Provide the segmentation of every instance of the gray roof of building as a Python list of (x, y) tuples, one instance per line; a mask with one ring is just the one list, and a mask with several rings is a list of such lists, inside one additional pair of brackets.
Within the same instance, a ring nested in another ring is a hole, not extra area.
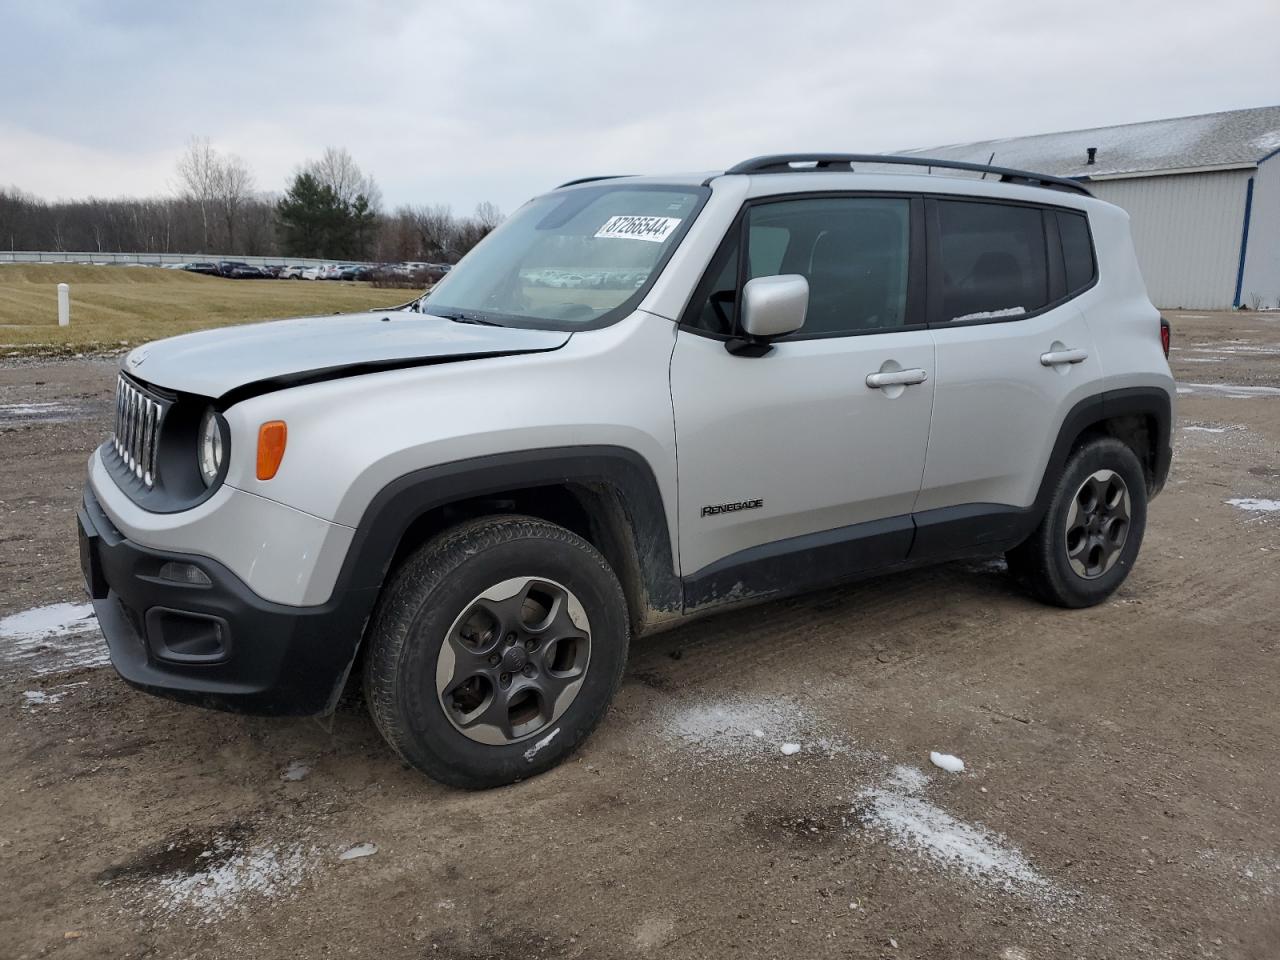
[[(986, 163), (1068, 177), (1103, 177), (1211, 167), (1254, 165), (1280, 150), (1280, 105), (1105, 127), (901, 151), (905, 155)], [(1087, 164), (1087, 148), (1097, 147), (1095, 164)]]

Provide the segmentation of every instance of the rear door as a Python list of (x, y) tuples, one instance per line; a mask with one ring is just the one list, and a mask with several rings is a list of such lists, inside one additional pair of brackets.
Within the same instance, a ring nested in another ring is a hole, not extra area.
[(1018, 533), (1035, 498), (1061, 422), (1071, 406), (1095, 389), (1101, 370), (1092, 336), (1072, 297), (1093, 282), (1092, 274), (1067, 288), (1057, 212), (1051, 207), (963, 198), (928, 201), (931, 326), (936, 348), (934, 412), (921, 492), (916, 505), (918, 532), (912, 558), (939, 557), (968, 550), (984, 542), (996, 543)]
[[(923, 471), (932, 402), (933, 345), (923, 315), (923, 204), (918, 198), (845, 196), (761, 200), (749, 204), (695, 293), (678, 333), (670, 370), (677, 439), (681, 563), (690, 607), (806, 587), (862, 569), (904, 560), (911, 541), (911, 513)], [(747, 278), (800, 273), (810, 281), (810, 303), (804, 327), (759, 358), (734, 355), (725, 346), (737, 329), (738, 292)], [(908, 383), (871, 386), (867, 377), (906, 370)]]

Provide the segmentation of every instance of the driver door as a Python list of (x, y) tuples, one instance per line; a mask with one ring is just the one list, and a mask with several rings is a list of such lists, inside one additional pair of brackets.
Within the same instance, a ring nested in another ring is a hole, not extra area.
[[(670, 368), (677, 441), (680, 555), (688, 608), (806, 589), (905, 559), (913, 531), (911, 515), (923, 475), (933, 396), (934, 343), (924, 323), (922, 210), (919, 199), (858, 195), (749, 203), (738, 229), (725, 241), (691, 302), (678, 333)], [(733, 355), (725, 347), (737, 327), (738, 292), (748, 278), (799, 273), (809, 281), (810, 299), (804, 328), (775, 342), (764, 357)], [(898, 371), (909, 383), (869, 386), (867, 376)]]

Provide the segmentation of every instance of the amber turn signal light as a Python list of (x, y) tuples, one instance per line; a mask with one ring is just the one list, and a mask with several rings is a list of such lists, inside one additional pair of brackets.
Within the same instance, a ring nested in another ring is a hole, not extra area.
[(259, 427), (256, 476), (259, 481), (270, 480), (276, 475), (285, 452), (287, 437), (287, 427), (284, 421), (277, 420), (264, 423)]

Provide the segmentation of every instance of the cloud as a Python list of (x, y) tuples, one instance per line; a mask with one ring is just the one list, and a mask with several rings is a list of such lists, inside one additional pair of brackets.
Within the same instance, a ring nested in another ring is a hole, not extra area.
[(164, 192), (182, 144), (195, 133), (246, 158), (262, 188), (280, 190), (295, 167), (330, 144), (346, 146), (380, 184), (388, 203), (448, 202), (463, 210), (486, 198), (507, 209), (562, 180), (592, 173), (721, 168), (755, 153), (797, 150), (885, 150), (1115, 123), (1256, 105), (1275, 99), (1274, 81), (1264, 39), (1254, 56), (1241, 56), (1252, 38), (1276, 36), (1280, 12), (1272, 0), (1221, 0), (1208, 17), (1199, 3), (1134, 0), (1080, 13), (1019, 0), (894, 4), (815, 0), (784, 5), (756, 0), (713, 4), (664, 0), (520, 4), (473, 0), (451, 4), (314, 2), (303, 5), (251, 4), (85, 3), (12, 5), (0, 43), (0, 83), (8, 92), (0, 119), (0, 179), (45, 196)]

